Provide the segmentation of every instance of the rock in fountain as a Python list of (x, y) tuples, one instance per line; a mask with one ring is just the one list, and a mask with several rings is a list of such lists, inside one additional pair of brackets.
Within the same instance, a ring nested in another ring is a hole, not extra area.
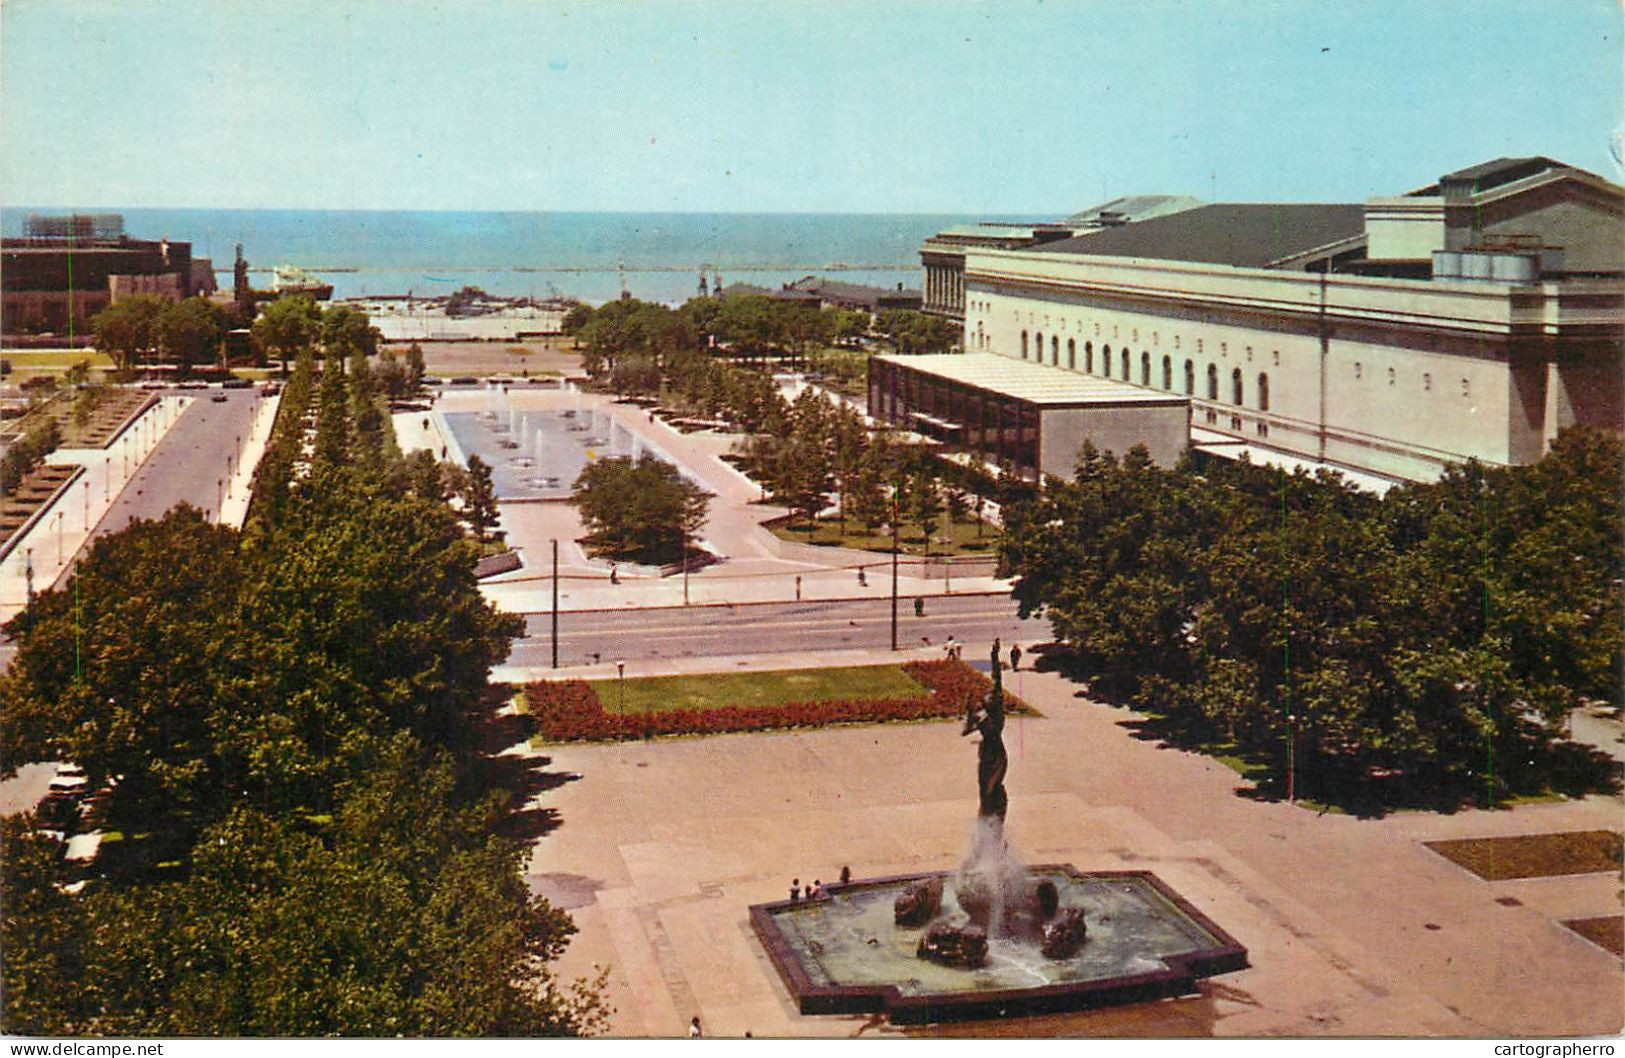
[(944, 881), (939, 877), (931, 877), (911, 884), (894, 902), (894, 920), (896, 925), (908, 927), (923, 927), (936, 916), (940, 908)]
[(973, 925), (956, 926), (944, 921), (936, 921), (930, 926), (920, 940), (917, 949), (917, 956), (950, 966), (969, 968), (981, 967), (986, 961), (988, 952), (987, 933), (980, 927)]
[(1087, 930), (1083, 910), (1075, 907), (1062, 909), (1044, 926), (1041, 950), (1043, 955), (1051, 959), (1065, 959), (1071, 957), (1083, 945)]

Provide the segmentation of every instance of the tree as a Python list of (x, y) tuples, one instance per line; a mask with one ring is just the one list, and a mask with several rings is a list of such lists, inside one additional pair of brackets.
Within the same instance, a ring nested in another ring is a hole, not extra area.
[(160, 348), (185, 374), (193, 364), (211, 364), (218, 358), (221, 343), (224, 337), (224, 326), (221, 311), (206, 298), (199, 296), (168, 304), (159, 315), (156, 326)]
[(251, 330), (252, 338), (258, 347), (275, 355), (280, 359), (283, 376), (287, 376), (289, 359), (296, 356), (303, 350), (312, 349), (321, 334), (321, 313), (315, 302), (305, 297), (282, 297), (270, 303), (255, 321)]
[(209, 721), (231, 668), (224, 655), (241, 569), (234, 530), (209, 523), (198, 510), (182, 505), (157, 521), (137, 521), (120, 534), (98, 537), (66, 588), (44, 592), (5, 627), (19, 642), (19, 652), (0, 681), (0, 696), (8, 705), (0, 715), (0, 756), (9, 770), (32, 761), (70, 760), (84, 768), (93, 789), (116, 777), (113, 814), (136, 829), (150, 829), (165, 818), (203, 811), (218, 789), (209, 759)]
[(367, 357), (375, 355), (381, 336), (380, 332), (371, 326), (369, 318), (366, 313), (350, 305), (335, 304), (320, 313), (321, 339), (326, 355), (330, 357), (347, 358), (358, 352)]
[(593, 313), (591, 307), (583, 303), (578, 302), (571, 305), (563, 315), (561, 322), (561, 331), (568, 336), (576, 336), (590, 319)]
[(635, 461), (624, 457), (598, 460), (589, 464), (576, 479), (570, 503), (577, 508), (589, 532), (585, 540), (594, 552), (653, 564), (678, 561), (689, 542), (705, 521), (711, 494), (687, 479), (674, 467), (647, 453)]
[(379, 360), (375, 374), (379, 385), (390, 400), (400, 400), (408, 396), (415, 387), (412, 381), (410, 366), (400, 362), (391, 349), (385, 348), (379, 355)]
[(165, 302), (152, 295), (136, 294), (121, 298), (90, 319), (95, 347), (110, 356), (120, 372), (128, 372), (158, 341), (157, 322), (165, 307)]
[(484, 542), (497, 523), (499, 517), (492, 476), (492, 468), (477, 455), (471, 455), (468, 460), (466, 486), (462, 494), (465, 515), (480, 542)]
[(409, 346), (407, 352), (407, 363), (411, 388), (415, 391), (422, 383), (425, 373), (425, 362), (422, 347), (418, 342), (414, 341)]

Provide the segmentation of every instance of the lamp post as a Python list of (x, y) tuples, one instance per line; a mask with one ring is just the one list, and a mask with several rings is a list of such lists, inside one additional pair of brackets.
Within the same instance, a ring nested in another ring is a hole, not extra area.
[(217, 520), (220, 519), (223, 513), (223, 479), (217, 479), (217, 495), (216, 512)]
[(63, 560), (63, 520), (64, 512), (59, 510), (57, 516), (57, 526), (58, 530), (57, 537), (57, 564), (60, 566)]
[(894, 499), (894, 509), (891, 528), (892, 544), (891, 589), (890, 628), (891, 650), (895, 652), (898, 648), (898, 587), (899, 533), (897, 505)]
[(110, 480), (111, 476), (110, 463), (110, 454), (104, 454), (104, 502), (110, 502)]
[(1288, 763), (1287, 792), (1289, 805), (1295, 803), (1295, 714), (1289, 714), (1287, 718), (1288, 724)]
[(32, 559), (32, 547), (25, 548), (25, 579), (27, 599), (31, 604), (34, 594), (34, 567)]
[(617, 659), (616, 663), (618, 679), (618, 714), (624, 718), (624, 680), (625, 662)]

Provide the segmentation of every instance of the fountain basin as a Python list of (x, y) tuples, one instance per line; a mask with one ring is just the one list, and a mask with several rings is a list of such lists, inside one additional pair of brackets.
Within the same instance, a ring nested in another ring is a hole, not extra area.
[(893, 901), (913, 882), (936, 877), (944, 878), (943, 916), (952, 922), (966, 918), (952, 891), (952, 874), (920, 874), (859, 881), (831, 887), (825, 900), (761, 904), (750, 908), (753, 927), (802, 1014), (883, 1012), (896, 1024), (1024, 1015), (1129, 1003), (1190, 993), (1198, 979), (1247, 967), (1246, 949), (1149, 871), (1080, 872), (1067, 864), (1029, 868), (1031, 882), (1049, 880), (1057, 887), (1061, 908), (1081, 908), (1087, 923), (1087, 939), (1075, 953), (1064, 959), (1046, 959), (1032, 937), (992, 937), (986, 964), (973, 969), (942, 965), (916, 957), (918, 941), (926, 928), (894, 925)]

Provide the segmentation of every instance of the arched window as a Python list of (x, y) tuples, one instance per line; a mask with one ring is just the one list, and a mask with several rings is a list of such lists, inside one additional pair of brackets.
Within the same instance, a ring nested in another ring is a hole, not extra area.
[(1268, 412), (1270, 408), (1270, 400), (1269, 379), (1267, 373), (1259, 373), (1257, 381), (1257, 398), (1259, 410)]
[(1193, 362), (1189, 359), (1184, 360), (1184, 391), (1187, 396), (1193, 396), (1195, 391), (1195, 375)]
[(1242, 373), (1239, 367), (1232, 371), (1232, 403), (1238, 406), (1243, 405), (1243, 386)]
[(1034, 354), (1033, 358), (1036, 363), (1043, 363), (1044, 347), (1044, 338), (1041, 332), (1037, 332), (1035, 335)]
[(1210, 363), (1207, 370), (1207, 399), (1215, 401), (1218, 399), (1218, 374), (1216, 365)]
[(1165, 355), (1162, 359), (1162, 388), (1166, 391), (1172, 389), (1172, 365), (1170, 357)]
[(1102, 375), (1107, 378), (1111, 378), (1111, 363), (1112, 351), (1109, 345), (1103, 346)]
[(1067, 345), (1068, 369), (1075, 371), (1077, 366), (1076, 359), (1076, 344), (1074, 338), (1069, 338)]
[(1141, 385), (1149, 387), (1151, 380), (1151, 362), (1149, 352), (1142, 352), (1141, 359)]
[(1027, 331), (1024, 329), (1021, 333), (1021, 356), (1024, 360), (1028, 358), (1028, 351), (1029, 339)]
[(1084, 348), (1085, 354), (1085, 372), (1093, 374), (1095, 369), (1092, 342), (1086, 341)]
[(1051, 335), (1051, 362), (1052, 366), (1058, 366), (1059, 362), (1059, 341), (1058, 336)]
[(1126, 347), (1121, 352), (1121, 376), (1124, 381), (1131, 381), (1130, 352)]

